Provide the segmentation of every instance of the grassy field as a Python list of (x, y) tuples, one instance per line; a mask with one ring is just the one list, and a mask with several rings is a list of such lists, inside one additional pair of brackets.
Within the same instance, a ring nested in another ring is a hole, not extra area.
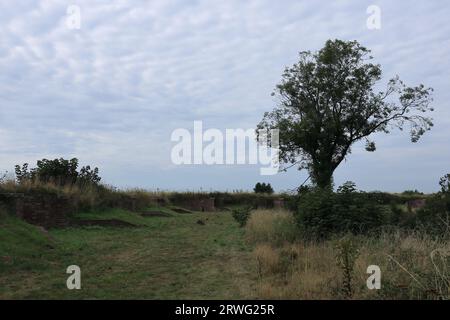
[[(107, 212), (79, 214), (78, 218), (95, 219), (105, 219), (114, 218), (137, 224), (137, 228), (91, 227), (59, 229), (50, 230), (47, 235), (36, 228), (17, 219), (4, 214), (0, 221), (0, 299), (29, 299), (135, 299), (212, 299), (216, 298), (231, 299), (248, 297), (254, 283), (251, 259), (251, 248), (245, 244), (243, 232), (232, 219), (229, 213), (206, 213), (178, 214), (162, 208), (172, 217), (142, 217), (137, 214), (121, 210), (112, 210)], [(67, 290), (66, 285), (66, 267), (73, 264), (80, 266), (82, 275), (82, 290)], [(197, 224), (198, 220), (204, 221), (205, 225)]]
[[(417, 233), (404, 233), (399, 230), (377, 236), (341, 236), (324, 241), (307, 241), (301, 237), (291, 213), (287, 211), (261, 210), (253, 211), (245, 227), (241, 229), (229, 212), (178, 214), (167, 208), (152, 208), (170, 214), (166, 217), (143, 217), (139, 214), (118, 209), (108, 211), (76, 214), (77, 219), (118, 219), (135, 225), (135, 227), (101, 227), (97, 226), (56, 229), (46, 232), (4, 213), (0, 215), (0, 299), (253, 299), (450, 299), (450, 242)], [(81, 269), (82, 290), (68, 290), (66, 286), (66, 267), (77, 264)], [(378, 265), (382, 272), (382, 289), (368, 290), (366, 283), (368, 265)], [(336, 261), (351, 261), (346, 267)], [(352, 249), (356, 255), (352, 261)], [(346, 276), (345, 268), (351, 271)]]

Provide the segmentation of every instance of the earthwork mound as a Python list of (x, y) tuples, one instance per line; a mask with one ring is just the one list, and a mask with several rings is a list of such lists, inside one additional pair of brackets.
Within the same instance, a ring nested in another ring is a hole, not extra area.
[(160, 211), (150, 210), (152, 211), (147, 211), (141, 212), (141, 216), (146, 217), (171, 217), (172, 215), (168, 213)]
[(187, 213), (192, 213), (192, 211), (182, 208), (181, 208), (175, 207), (177, 208), (171, 208), (171, 210), (175, 212), (184, 214)]
[(98, 220), (94, 219), (92, 220), (75, 220), (71, 221), (70, 225), (73, 226), (96, 226), (117, 227), (126, 227), (130, 228), (138, 227), (137, 225), (124, 221), (116, 219), (106, 219)]

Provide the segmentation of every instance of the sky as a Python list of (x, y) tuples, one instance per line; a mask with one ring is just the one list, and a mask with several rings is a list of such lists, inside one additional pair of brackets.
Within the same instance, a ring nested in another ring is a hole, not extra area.
[[(409, 189), (431, 192), (438, 190), (438, 178), (450, 172), (450, 58), (450, 2), (433, 0), (404, 3), (397, 1), (268, 1), (212, 0), (186, 1), (174, 0), (134, 1), (93, 0), (79, 1), (4, 1), (0, 1), (0, 172), (13, 172), (15, 164), (27, 162), (31, 164), (42, 158), (77, 157), (81, 163), (99, 167), (103, 182), (123, 188), (137, 187), (155, 190), (251, 190), (256, 182), (270, 182), (277, 192), (294, 189), (307, 178), (308, 173), (294, 169), (271, 176), (261, 176), (259, 165), (175, 165), (170, 156), (175, 143), (171, 139), (172, 132), (180, 127), (193, 131), (194, 121), (202, 121), (204, 129), (254, 128), (266, 111), (271, 111), (278, 103), (271, 95), (285, 67), (296, 63), (299, 51), (320, 49), (328, 39), (356, 40), (371, 50), (376, 62), (381, 64), (383, 72), (382, 84), (397, 74), (408, 85), (424, 84), (434, 88), (434, 128), (413, 145), (407, 132), (393, 131), (390, 135), (376, 135), (377, 152), (367, 153), (362, 144), (355, 145), (347, 159), (335, 172), (335, 185), (351, 180), (361, 189), (397, 192)], [(366, 9), (374, 4), (379, 9), (379, 28), (368, 28), (367, 21), (373, 12)]]

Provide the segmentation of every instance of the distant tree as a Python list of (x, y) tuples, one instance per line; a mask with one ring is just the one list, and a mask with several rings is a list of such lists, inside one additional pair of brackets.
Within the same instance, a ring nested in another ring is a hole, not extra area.
[(255, 185), (254, 190), (254, 192), (257, 193), (263, 193), (272, 194), (274, 191), (270, 183), (266, 184), (267, 183), (259, 183), (259, 182)]
[(397, 76), (388, 81), (386, 89), (377, 93), (373, 87), (381, 78), (382, 73), (380, 65), (371, 63), (370, 51), (355, 41), (328, 40), (323, 48), (314, 54), (309, 51), (301, 52), (299, 61), (291, 67), (285, 69), (282, 80), (273, 94), (280, 98), (280, 105), (271, 112), (266, 112), (257, 129), (279, 129), (280, 163), (285, 165), (283, 169), (293, 166), (308, 170), (314, 184), (322, 188), (331, 187), (334, 171), (351, 151), (351, 146), (357, 141), (366, 140), (366, 151), (375, 151), (375, 143), (367, 138), (374, 133), (379, 132), (389, 133), (392, 128), (404, 129), (409, 124), (412, 142), (417, 142), (422, 135), (433, 126), (431, 119), (424, 114), (433, 110), (430, 106), (432, 88), (427, 88), (421, 84), (415, 87), (407, 87)]
[(423, 193), (416, 189), (414, 190), (407, 190), (403, 191), (403, 194), (408, 195), (423, 195)]
[(354, 182), (350, 181), (346, 181), (345, 183), (337, 188), (337, 192), (340, 193), (352, 193), (357, 192), (356, 184)]

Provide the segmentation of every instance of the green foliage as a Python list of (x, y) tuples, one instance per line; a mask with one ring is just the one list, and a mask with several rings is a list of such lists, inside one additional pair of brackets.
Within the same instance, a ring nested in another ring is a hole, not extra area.
[(346, 236), (337, 241), (335, 246), (336, 252), (336, 261), (337, 265), (342, 271), (342, 284), (341, 288), (345, 297), (350, 299), (353, 295), (354, 291), (353, 282), (354, 270), (355, 262), (359, 255), (359, 249), (357, 245), (355, 240), (350, 236)]
[(376, 83), (382, 78), (381, 66), (371, 62), (370, 51), (355, 41), (328, 40), (323, 48), (314, 53), (308, 51), (300, 52), (299, 62), (285, 69), (280, 83), (273, 94), (279, 96), (280, 104), (271, 112), (266, 112), (262, 120), (258, 125), (257, 129), (279, 129), (280, 162), (290, 166), (298, 165), (300, 169), (308, 169), (314, 183), (321, 188), (330, 187), (334, 171), (351, 151), (352, 144), (365, 139), (367, 151), (375, 151), (376, 147), (374, 142), (367, 139), (376, 132), (389, 133), (392, 127), (402, 129), (409, 126), (412, 142), (416, 142), (433, 124), (430, 118), (425, 116), (425, 112), (434, 110), (430, 107), (432, 89), (420, 85), (413, 87), (408, 87), (397, 77), (390, 80), (385, 91), (375, 92)]
[(260, 193), (273, 194), (274, 192), (274, 191), (270, 183), (266, 184), (267, 183), (261, 183), (257, 182), (253, 190), (254, 190), (255, 193)]
[(417, 212), (417, 224), (428, 232), (443, 237), (450, 237), (450, 173), (440, 179), (439, 184), (441, 187), (441, 191), (426, 200), (425, 207)]
[(246, 206), (248, 207), (241, 208), (237, 208), (232, 210), (232, 215), (235, 220), (239, 223), (240, 227), (244, 227), (246, 224), (251, 214), (251, 209), (253, 208)]
[[(240, 287), (236, 285), (236, 275), (240, 275), (239, 284), (252, 286), (254, 279), (247, 275), (253, 261), (249, 253), (250, 249), (245, 242), (242, 231), (228, 214), (195, 213), (191, 214), (174, 214), (174, 218), (162, 217), (145, 218), (134, 213), (118, 210), (78, 215), (84, 219), (117, 219), (141, 225), (139, 228), (89, 227), (75, 227), (49, 230), (47, 234), (15, 217), (5, 221), (0, 219), (0, 300), (11, 299), (189, 299), (242, 299), (247, 297)], [(79, 265), (89, 278), (82, 290), (67, 290), (65, 284), (68, 276), (65, 272), (66, 267), (73, 264)], [(207, 227), (196, 225), (198, 219), (207, 220)], [(108, 276), (104, 277), (106, 271)]]
[(406, 190), (401, 193), (404, 195), (413, 195), (411, 196), (423, 195), (423, 192), (421, 192), (416, 189), (414, 190)]
[(390, 209), (371, 200), (366, 193), (356, 191), (355, 184), (348, 182), (337, 189), (339, 191), (335, 193), (330, 190), (317, 188), (300, 196), (299, 200), (299, 204), (296, 216), (299, 226), (310, 236), (321, 238), (327, 238), (333, 234), (346, 233), (348, 232), (358, 234), (379, 228), (387, 223), (387, 218)]
[(273, 200), (282, 197), (286, 200), (291, 199), (292, 195), (285, 194), (279, 195), (275, 194), (242, 192), (220, 192), (216, 191), (214, 192), (171, 192), (166, 194), (168, 201), (173, 204), (182, 206), (185, 203), (194, 200), (209, 198), (214, 198), (215, 206), (217, 208), (231, 208), (237, 206), (251, 206), (255, 208), (258, 207), (269, 207), (273, 204)]
[(337, 190), (338, 193), (345, 194), (353, 193), (357, 192), (356, 185), (355, 183), (351, 181), (348, 181), (343, 184), (343, 185), (338, 187)]
[(19, 183), (23, 183), (27, 181), (46, 183), (52, 183), (61, 186), (79, 184), (83, 185), (86, 184), (93, 184), (95, 185), (99, 183), (101, 179), (98, 174), (98, 168), (91, 169), (91, 166), (85, 166), (81, 168), (79, 172), (77, 171), (78, 165), (78, 159), (74, 158), (67, 160), (62, 158), (53, 160), (43, 159), (37, 161), (37, 166), (29, 170), (27, 162), (21, 166), (17, 165), (15, 167), (16, 178)]

